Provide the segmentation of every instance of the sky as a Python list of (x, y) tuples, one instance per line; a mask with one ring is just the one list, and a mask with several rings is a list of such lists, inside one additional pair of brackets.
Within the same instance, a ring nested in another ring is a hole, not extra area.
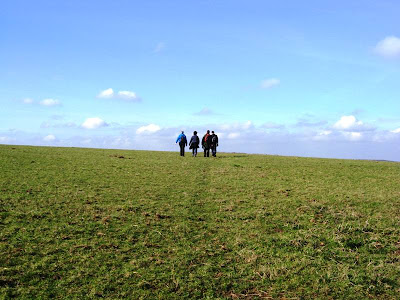
[(6, 0), (2, 2), (0, 13), (0, 144), (59, 146), (178, 151), (175, 139), (182, 129), (190, 137), (195, 129), (201, 137), (207, 129), (215, 131), (219, 137), (220, 151), (315, 157), (388, 160), (400, 161), (400, 17), (400, 2), (396, 0), (320, 0), (173, 1), (99, 1), (41, 1)]

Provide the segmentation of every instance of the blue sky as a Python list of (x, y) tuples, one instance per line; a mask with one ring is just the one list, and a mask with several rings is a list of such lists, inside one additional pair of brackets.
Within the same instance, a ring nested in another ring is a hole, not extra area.
[(167, 150), (176, 150), (175, 137), (182, 128), (187, 132), (214, 129), (220, 136), (221, 151), (326, 157), (400, 160), (400, 3), (396, 1), (214, 1), (16, 1), (4, 1), (0, 13), (0, 144), (19, 144)]

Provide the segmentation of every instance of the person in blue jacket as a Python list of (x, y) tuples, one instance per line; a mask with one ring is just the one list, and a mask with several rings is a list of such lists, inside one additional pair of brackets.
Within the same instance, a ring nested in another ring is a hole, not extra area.
[(185, 152), (185, 146), (187, 146), (187, 139), (184, 133), (184, 131), (182, 131), (182, 132), (178, 137), (176, 141), (176, 143), (179, 143), (180, 149), (180, 156), (184, 156)]

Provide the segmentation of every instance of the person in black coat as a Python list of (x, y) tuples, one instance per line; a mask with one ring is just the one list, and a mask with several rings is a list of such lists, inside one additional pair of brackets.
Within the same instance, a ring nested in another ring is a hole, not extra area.
[(204, 157), (209, 157), (210, 148), (211, 140), (210, 136), (210, 132), (208, 129), (207, 132), (203, 137), (202, 140), (202, 147), (204, 150)]
[(212, 133), (210, 137), (209, 136), (211, 143), (210, 147), (211, 145), (212, 155), (214, 157), (216, 157), (217, 150), (218, 144), (218, 137), (214, 132), (213, 130)]
[(189, 149), (192, 149), (192, 156), (195, 157), (197, 156), (197, 150), (199, 147), (200, 141), (198, 136), (197, 135), (197, 131), (194, 131), (193, 135), (189, 143)]

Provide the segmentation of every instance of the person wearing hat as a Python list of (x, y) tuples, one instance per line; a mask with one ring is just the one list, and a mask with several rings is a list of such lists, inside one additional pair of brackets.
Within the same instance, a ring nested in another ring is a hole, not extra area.
[(185, 152), (185, 146), (187, 146), (187, 141), (186, 137), (184, 133), (184, 131), (182, 131), (180, 135), (178, 137), (176, 141), (176, 143), (179, 143), (180, 149), (180, 156), (184, 156)]
[(197, 131), (194, 131), (193, 135), (189, 143), (189, 149), (192, 149), (192, 156), (195, 157), (197, 156), (197, 148), (199, 148), (200, 141), (198, 136), (197, 135)]

